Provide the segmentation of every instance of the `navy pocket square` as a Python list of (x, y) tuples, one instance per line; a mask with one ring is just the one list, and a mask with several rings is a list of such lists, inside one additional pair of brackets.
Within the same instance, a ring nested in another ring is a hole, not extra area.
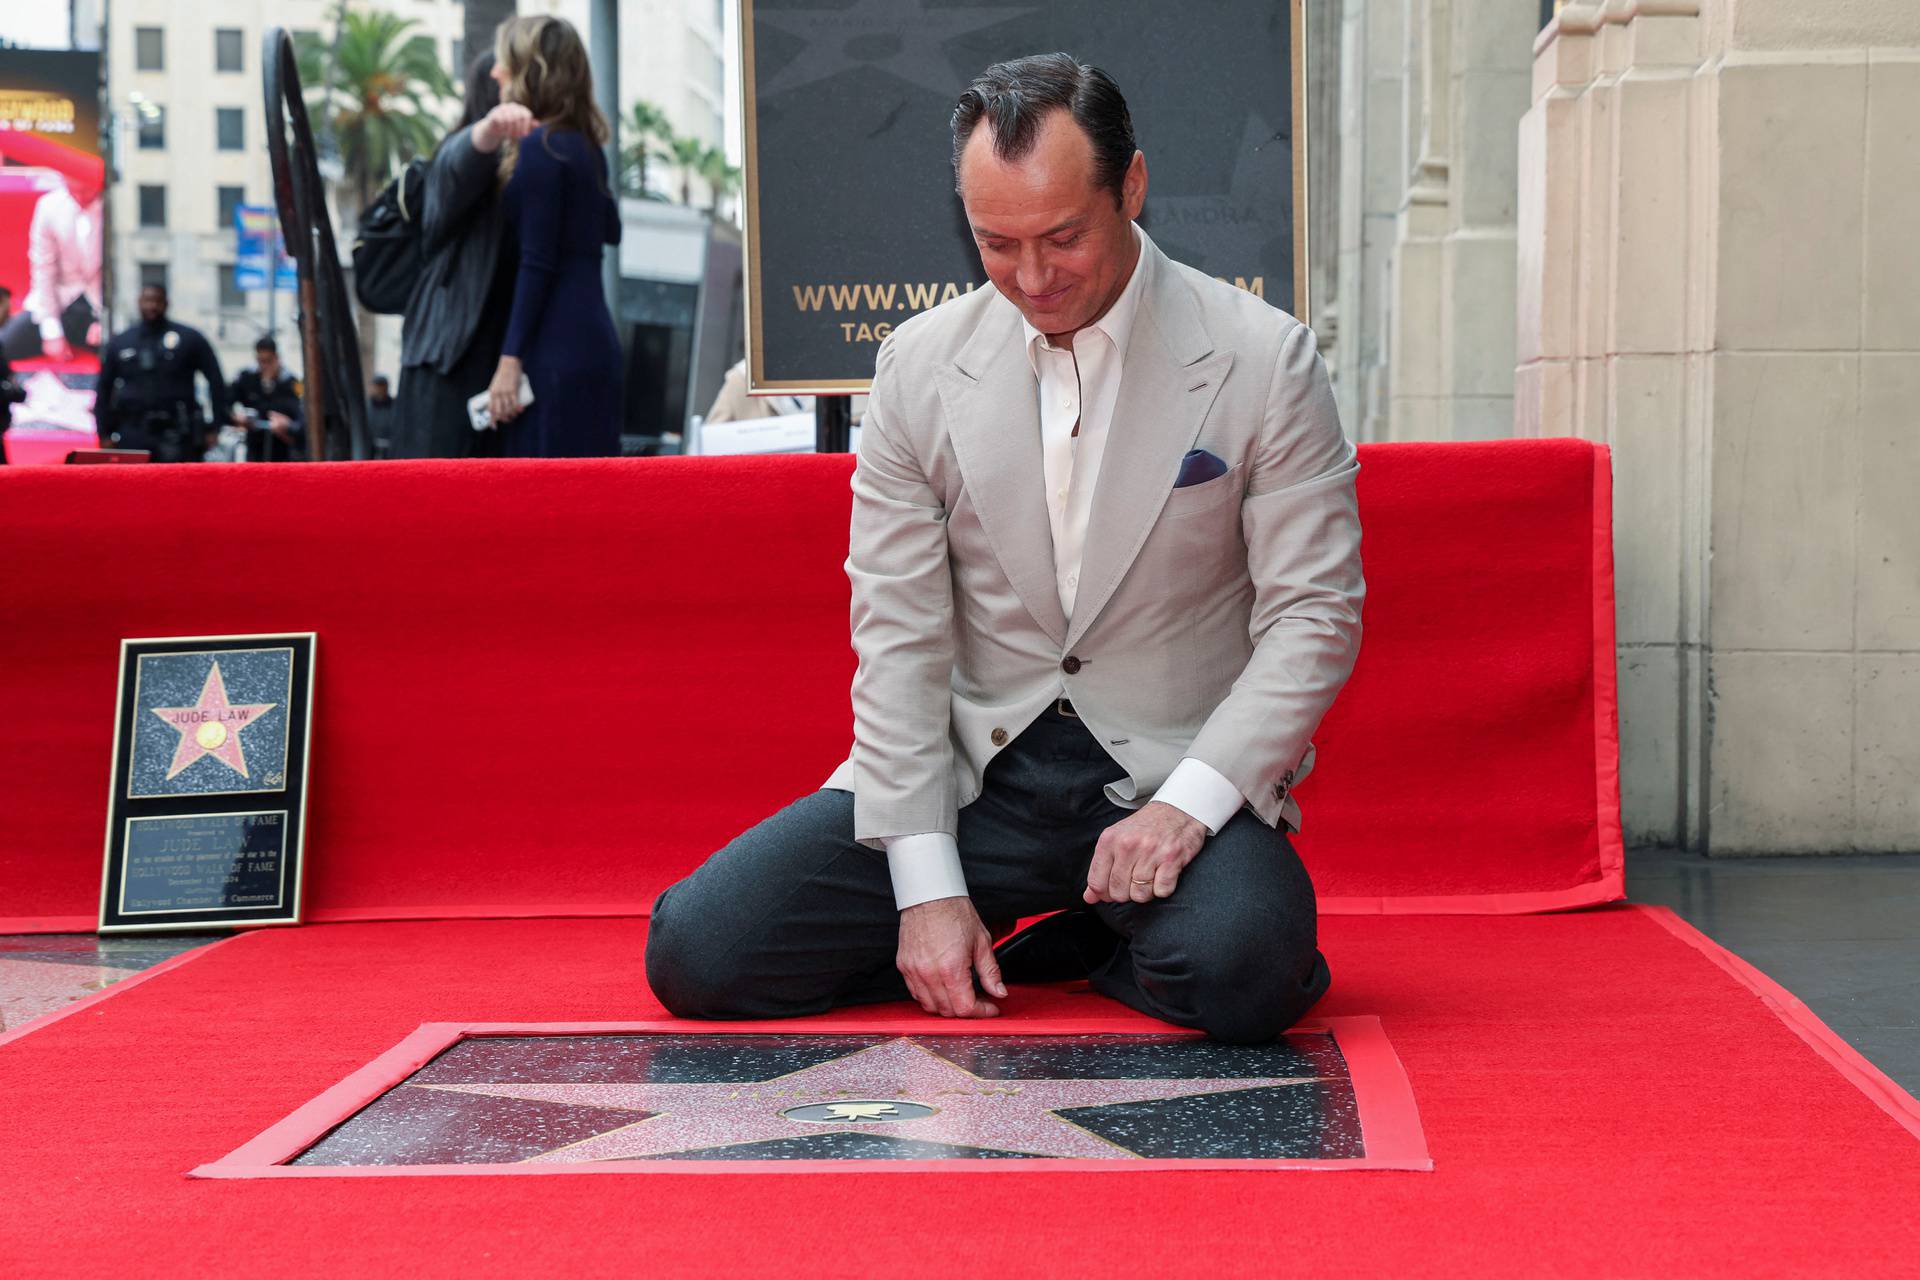
[(1194, 449), (1184, 455), (1175, 483), (1175, 488), (1197, 485), (1226, 474), (1229, 468), (1223, 460), (1205, 449)]

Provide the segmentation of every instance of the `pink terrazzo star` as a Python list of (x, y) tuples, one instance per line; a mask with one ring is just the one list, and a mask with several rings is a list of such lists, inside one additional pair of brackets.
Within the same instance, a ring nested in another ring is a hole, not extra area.
[[(1318, 1077), (1219, 1079), (983, 1079), (911, 1040), (899, 1037), (819, 1065), (756, 1083), (515, 1084), (511, 1083), (435, 1084), (412, 1087), (655, 1113), (628, 1126), (532, 1157), (527, 1163), (563, 1163), (648, 1157), (831, 1133), (873, 1133), (903, 1139), (1060, 1158), (1136, 1159), (1140, 1157), (1057, 1114), (1060, 1109), (1148, 1101), (1314, 1082)], [(836, 1106), (846, 1119), (824, 1122), (789, 1118), (785, 1111)], [(931, 1113), (889, 1118), (898, 1102), (932, 1109)]]
[(212, 755), (244, 777), (250, 777), (240, 741), (240, 731), (273, 709), (278, 704), (245, 704), (236, 706), (230, 703), (218, 661), (212, 666), (196, 704), (189, 707), (152, 708), (153, 712), (181, 735), (166, 778), (170, 781), (203, 756)]

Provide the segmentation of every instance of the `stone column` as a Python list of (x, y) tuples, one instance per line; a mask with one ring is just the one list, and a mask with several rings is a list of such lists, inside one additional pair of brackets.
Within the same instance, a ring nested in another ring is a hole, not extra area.
[(1309, 317), (1324, 358), (1331, 362), (1339, 331), (1338, 287), (1342, 141), (1340, 134), (1342, 79), (1341, 48), (1345, 0), (1325, 0), (1305, 7), (1307, 82), (1305, 122), (1308, 145), (1308, 264), (1311, 307)]
[(1855, 0), (1613, 0), (1567, 6), (1537, 43), (1533, 105), (1522, 127), (1516, 423), (1523, 434), (1581, 435), (1614, 449), (1625, 813), (1628, 838), (1734, 853), (1920, 849), (1920, 501), (1920, 241), (1920, 7)]
[(1356, 441), (1386, 439), (1388, 270), (1394, 244), (1396, 222), (1403, 195), (1405, 168), (1401, 161), (1403, 73), (1402, 22), (1404, 0), (1346, 0), (1341, 31), (1341, 145), (1337, 288), (1338, 335), (1330, 360), (1343, 423)]
[(1510, 328), (1515, 292), (1516, 130), (1530, 100), (1531, 46), (1539, 15), (1537, 0), (1405, 0), (1405, 181), (1398, 213), (1392, 275), (1391, 438), (1485, 438), (1513, 432), (1513, 337)]

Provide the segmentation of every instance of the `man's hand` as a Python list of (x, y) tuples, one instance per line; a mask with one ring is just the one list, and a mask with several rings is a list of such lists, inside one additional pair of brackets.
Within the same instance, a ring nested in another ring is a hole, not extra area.
[(953, 897), (933, 900), (910, 907), (900, 912), (900, 940), (896, 963), (917, 1003), (927, 1012), (949, 1017), (977, 1018), (998, 1016), (997, 1006), (975, 995), (973, 976), (977, 971), (981, 986), (993, 997), (1004, 998), (1007, 994), (993, 954), (991, 938), (969, 897)]
[(73, 355), (73, 348), (64, 335), (42, 340), (43, 354), (49, 359), (56, 362), (65, 362), (71, 359)]
[(1207, 826), (1172, 805), (1155, 801), (1105, 830), (1099, 838), (1083, 896), (1086, 902), (1139, 903), (1171, 896), (1184, 869), (1201, 850), (1209, 834)]
[(283, 441), (292, 442), (292, 419), (286, 414), (276, 411), (271, 411), (268, 416), (269, 424), (272, 433)]

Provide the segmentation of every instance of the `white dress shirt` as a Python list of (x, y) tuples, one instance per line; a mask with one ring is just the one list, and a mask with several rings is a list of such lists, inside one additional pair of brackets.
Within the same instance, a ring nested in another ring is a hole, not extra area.
[[(1057, 346), (1021, 317), (1028, 357), (1036, 378), (1041, 421), (1044, 478), (1056, 569), (1056, 585), (1064, 615), (1072, 617), (1092, 500), (1119, 391), (1123, 359), (1140, 300), (1140, 234), (1135, 230), (1136, 259), (1130, 279), (1104, 316), (1075, 333), (1072, 347)], [(955, 838), (941, 831), (888, 837), (885, 844), (897, 908), (903, 909), (923, 902), (968, 894)], [(1206, 763), (1190, 757), (1183, 759), (1152, 798), (1178, 807), (1216, 834), (1245, 801), (1232, 783)]]
[(63, 313), (78, 297), (85, 295), (97, 316), (101, 314), (102, 206), (98, 197), (82, 208), (63, 185), (46, 191), (35, 204), (29, 231), (29, 292), (22, 306), (36, 321), (44, 343), (63, 337)]

